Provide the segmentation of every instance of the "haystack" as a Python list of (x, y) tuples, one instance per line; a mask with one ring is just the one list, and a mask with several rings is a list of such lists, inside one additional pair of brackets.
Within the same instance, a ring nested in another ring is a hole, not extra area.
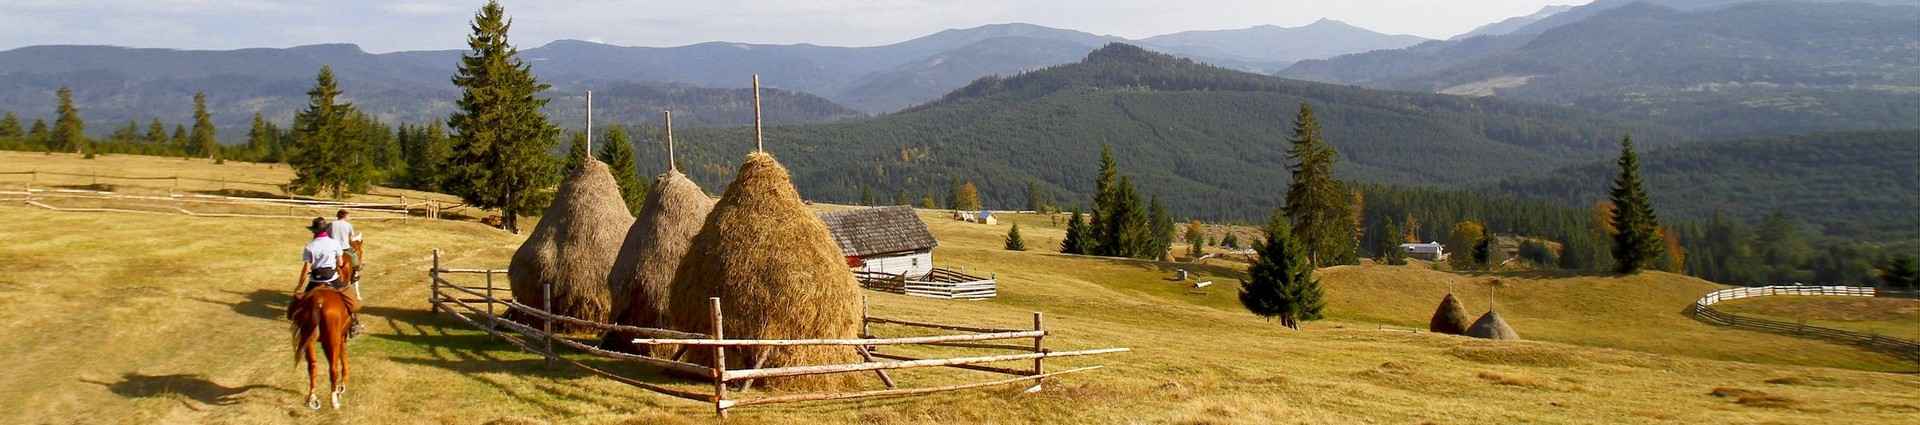
[[(553, 297), (551, 312), (592, 321), (607, 321), (611, 299), (607, 286), (607, 278), (625, 233), (634, 221), (607, 166), (601, 162), (588, 160), (562, 182), (552, 202), (527, 240), (514, 254), (509, 270), (512, 293), (516, 302), (537, 308), (543, 306), (543, 284), (550, 284)], [(555, 323), (556, 331), (576, 332), (592, 330)], [(516, 320), (537, 324), (538, 320), (517, 315)]]
[[(700, 230), (715, 202), (681, 172), (671, 170), (657, 177), (636, 220), (628, 230), (607, 282), (612, 294), (614, 323), (633, 326), (655, 328), (666, 327), (669, 289), (676, 271), (686, 254), (694, 236)], [(602, 348), (639, 354), (648, 354), (645, 347), (635, 347), (630, 341), (637, 336), (621, 332), (609, 332), (601, 343)]]
[(1430, 332), (1457, 335), (1464, 335), (1469, 325), (1469, 319), (1466, 312), (1461, 304), (1453, 294), (1448, 293), (1443, 299), (1430, 320), (1429, 328)]
[(1501, 340), (1520, 340), (1519, 335), (1500, 317), (1496, 311), (1489, 311), (1474, 322), (1466, 331), (1467, 336), (1479, 338)]
[[(767, 153), (750, 154), (692, 242), (688, 255), (676, 272), (670, 291), (669, 319), (674, 329), (702, 333), (710, 333), (709, 297), (719, 297), (722, 303), (726, 338), (781, 339), (826, 338), (857, 338), (861, 318), (859, 289), (839, 249), (821, 220), (805, 206), (792, 183), (788, 171)], [(852, 346), (793, 346), (732, 350), (728, 351), (729, 368), (751, 367), (756, 359), (762, 361), (762, 368), (856, 362), (860, 360)], [(857, 377), (845, 374), (776, 378), (763, 383), (782, 388), (829, 389), (851, 386)], [(688, 350), (688, 361), (711, 365), (710, 349)]]

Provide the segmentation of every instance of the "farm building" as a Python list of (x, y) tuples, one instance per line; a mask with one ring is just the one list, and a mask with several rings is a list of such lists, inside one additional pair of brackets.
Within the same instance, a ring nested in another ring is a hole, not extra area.
[(857, 270), (918, 277), (928, 275), (933, 269), (932, 251), (938, 244), (927, 226), (910, 207), (895, 206), (820, 213), (819, 217), (826, 225), (843, 254), (849, 267)]
[(1413, 258), (1431, 261), (1443, 261), (1448, 258), (1443, 245), (1437, 242), (1427, 242), (1425, 243), (1407, 243), (1399, 246), (1406, 253), (1408, 257)]

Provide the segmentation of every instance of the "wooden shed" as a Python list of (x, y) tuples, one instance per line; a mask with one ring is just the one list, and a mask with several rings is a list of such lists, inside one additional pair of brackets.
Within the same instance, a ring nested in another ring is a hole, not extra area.
[(917, 278), (928, 275), (934, 268), (932, 251), (939, 244), (927, 226), (910, 207), (895, 206), (826, 212), (819, 215), (843, 253), (850, 268), (861, 271), (883, 273)]

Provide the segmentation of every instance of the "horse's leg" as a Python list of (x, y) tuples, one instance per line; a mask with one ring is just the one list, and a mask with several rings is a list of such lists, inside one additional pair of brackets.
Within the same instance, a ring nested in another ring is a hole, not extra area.
[(314, 349), (314, 345), (318, 336), (317, 333), (307, 333), (301, 340), (299, 350), (303, 353), (307, 366), (309, 377), (309, 385), (307, 393), (307, 406), (312, 410), (317, 410), (321, 407), (314, 390), (317, 385), (318, 373), (317, 367), (319, 359), (315, 356)]
[(334, 408), (338, 409), (341, 404), (340, 397), (347, 391), (348, 375), (346, 330), (349, 314), (343, 304), (339, 318), (341, 323), (335, 326), (331, 326), (327, 336), (333, 343), (334, 348), (329, 355), (329, 364), (336, 372), (334, 379), (334, 390), (332, 394)]
[[(322, 347), (327, 357), (329, 369), (331, 405), (336, 409), (340, 407), (339, 395), (341, 383), (341, 365), (338, 354), (342, 348), (340, 339), (341, 333), (339, 316), (322, 312), (325, 318), (321, 323), (321, 337)], [(344, 308), (344, 306), (337, 307), (329, 305), (334, 308)]]

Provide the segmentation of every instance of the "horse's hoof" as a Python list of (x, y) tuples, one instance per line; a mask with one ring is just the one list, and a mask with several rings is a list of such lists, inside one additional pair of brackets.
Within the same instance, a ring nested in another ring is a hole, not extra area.
[(321, 405), (317, 397), (318, 396), (309, 396), (307, 403), (307, 407), (311, 410), (319, 410), (321, 407)]
[(340, 397), (340, 393), (335, 392), (332, 396), (331, 404), (333, 409), (338, 410), (341, 406)]

